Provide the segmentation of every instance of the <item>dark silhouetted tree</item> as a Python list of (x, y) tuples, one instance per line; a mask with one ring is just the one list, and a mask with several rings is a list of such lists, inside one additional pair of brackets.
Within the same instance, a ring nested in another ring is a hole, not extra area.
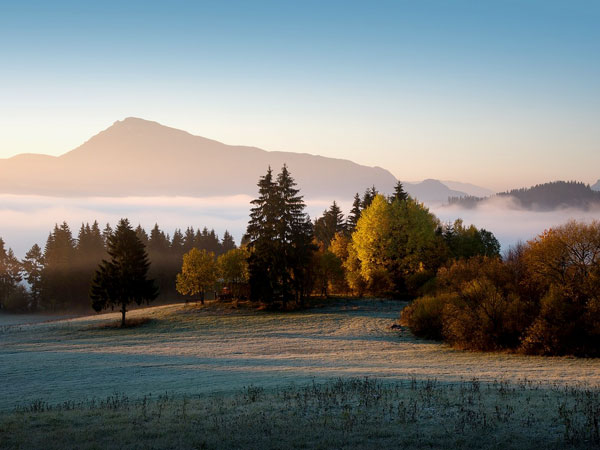
[(31, 307), (34, 311), (40, 306), (40, 302), (42, 290), (42, 271), (44, 267), (44, 261), (42, 249), (40, 248), (38, 244), (34, 244), (26, 254), (22, 262), (23, 270), (25, 274), (25, 279), (29, 285), (31, 294)]
[(49, 235), (44, 252), (44, 268), (42, 272), (42, 293), (41, 297), (42, 303), (45, 307), (53, 309), (69, 307), (76, 303), (77, 289), (78, 280), (76, 276), (76, 252), (75, 241), (72, 236), (71, 230), (66, 222), (63, 222), (61, 226), (55, 225), (53, 232)]
[(4, 242), (0, 237), (0, 309), (7, 307), (7, 303), (9, 299), (16, 291), (20, 281), (22, 280), (21, 275), (21, 267), (20, 263), (10, 248), (6, 251)]
[(357, 224), (361, 214), (361, 201), (360, 196), (357, 192), (354, 197), (352, 208), (347, 218), (347, 222), (346, 229), (349, 234), (353, 233), (356, 229)]
[(144, 302), (148, 303), (156, 298), (157, 292), (154, 282), (147, 277), (150, 263), (144, 246), (130, 225), (127, 219), (121, 219), (113, 234), (108, 238), (107, 249), (110, 260), (103, 260), (95, 274), (90, 295), (93, 308), (98, 312), (109, 307), (119, 306), (122, 314), (121, 326), (125, 327), (125, 319), (128, 305), (134, 302), (139, 305)]
[(391, 201), (395, 200), (406, 201), (409, 197), (407, 193), (404, 191), (402, 183), (398, 181), (395, 187), (393, 197), (392, 195)]

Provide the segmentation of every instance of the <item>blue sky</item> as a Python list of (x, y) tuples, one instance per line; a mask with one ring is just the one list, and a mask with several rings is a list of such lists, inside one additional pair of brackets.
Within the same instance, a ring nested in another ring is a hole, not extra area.
[(360, 163), (385, 167), (401, 179), (411, 181), (426, 178), (453, 179), (501, 189), (559, 179), (576, 179), (591, 183), (600, 177), (600, 1), (577, 1), (259, 2), (74, 2), (0, 2), (0, 158), (24, 152), (60, 154), (72, 149), (113, 122), (128, 116), (143, 117), (227, 143), (253, 145), (269, 150), (299, 151), (351, 159)]

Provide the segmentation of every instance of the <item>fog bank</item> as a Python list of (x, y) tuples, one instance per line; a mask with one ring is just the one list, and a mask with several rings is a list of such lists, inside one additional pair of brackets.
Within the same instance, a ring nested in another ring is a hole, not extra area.
[[(4, 240), (7, 247), (11, 247), (18, 257), (22, 257), (35, 242), (44, 247), (48, 234), (57, 222), (67, 221), (75, 237), (82, 222), (98, 221), (102, 229), (108, 221), (113, 227), (121, 217), (129, 218), (133, 226), (140, 224), (148, 231), (157, 223), (170, 236), (176, 228), (184, 229), (189, 226), (214, 228), (219, 237), (228, 229), (238, 244), (246, 228), (252, 197), (243, 195), (215, 197), (51, 197), (27, 195), (0, 195), (0, 235)], [(600, 219), (600, 211), (585, 211), (570, 209), (547, 212), (533, 212), (516, 209), (512, 203), (499, 199), (483, 203), (475, 209), (466, 209), (454, 206), (432, 206), (430, 210), (444, 222), (451, 222), (460, 217), (467, 224), (473, 224), (480, 228), (484, 228), (494, 233), (500, 242), (504, 250), (520, 240), (525, 241), (534, 237), (550, 227), (562, 224), (570, 219), (585, 220)], [(332, 203), (330, 199), (314, 199), (306, 199), (311, 218), (318, 217)], [(349, 211), (351, 204), (350, 200), (339, 204), (345, 213)]]

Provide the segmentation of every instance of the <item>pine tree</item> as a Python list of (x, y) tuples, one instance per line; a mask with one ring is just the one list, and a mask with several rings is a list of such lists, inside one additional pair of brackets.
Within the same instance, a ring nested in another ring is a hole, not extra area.
[(4, 241), (0, 237), (0, 309), (5, 308), (7, 301), (13, 292), (16, 290), (19, 283), (22, 279), (21, 274), (21, 265), (10, 248), (6, 252)]
[(304, 211), (305, 205), (298, 189), (285, 164), (274, 183), (271, 167), (259, 181), (259, 197), (252, 201), (253, 206), (247, 230), (248, 245), (251, 251), (249, 259), (249, 267), (251, 299), (270, 303), (281, 302), (284, 308), (287, 301), (293, 298), (300, 303), (308, 292), (308, 267), (315, 248), (312, 243), (313, 228), (309, 218)]
[(109, 223), (108, 222), (102, 232), (102, 237), (105, 245), (105, 249), (107, 246), (109, 237), (112, 235), (113, 231)]
[(356, 230), (356, 226), (360, 217), (361, 213), (361, 201), (360, 197), (358, 193), (355, 193), (354, 199), (351, 211), (347, 218), (347, 222), (346, 229), (348, 233), (352, 233)]
[(42, 271), (42, 285), (41, 300), (43, 305), (54, 310), (71, 306), (75, 303), (77, 292), (77, 283), (74, 276), (76, 264), (76, 252), (75, 241), (72, 236), (71, 230), (66, 222), (63, 222), (61, 226), (55, 225), (53, 232), (49, 235), (44, 252), (44, 268)]
[(236, 249), (236, 245), (234, 240), (231, 234), (226, 230), (223, 236), (221, 243), (221, 254), (224, 254), (232, 250)]
[(44, 265), (44, 261), (42, 249), (40, 248), (38, 244), (34, 244), (26, 254), (24, 259), (22, 262), (23, 269), (25, 273), (25, 279), (30, 286), (31, 296), (31, 307), (34, 311), (40, 306), (40, 301), (42, 289), (41, 283), (42, 279), (42, 272)]
[(138, 224), (138, 225), (135, 230), (136, 234), (142, 243), (147, 247), (148, 245), (149, 237), (146, 231), (142, 228), (141, 224)]
[(398, 181), (395, 187), (393, 196), (391, 197), (390, 201), (398, 200), (401, 201), (405, 201), (409, 198), (408, 194), (404, 191), (402, 183)]
[(185, 232), (183, 239), (183, 253), (187, 253), (188, 252), (193, 248), (194, 248), (195, 242), (195, 232), (193, 227), (188, 227)]
[(159, 294), (162, 300), (174, 291), (175, 281), (175, 276), (179, 268), (173, 270), (169, 270), (170, 242), (165, 233), (160, 228), (156, 223), (150, 232), (147, 248), (148, 255), (150, 263), (150, 267), (149, 276), (155, 280), (158, 287)]
[(322, 244), (324, 248), (327, 248), (334, 237), (336, 233), (343, 233), (346, 229), (346, 225), (344, 221), (343, 213), (335, 201), (334, 201), (328, 210), (324, 211), (323, 216), (315, 221), (314, 233), (317, 240)]
[(90, 227), (89, 223), (82, 224), (79, 232), (75, 252), (75, 263), (73, 267), (73, 282), (75, 290), (74, 295), (74, 300), (79, 307), (89, 308), (89, 294), (92, 278), (98, 265), (106, 255), (104, 243), (97, 221)]
[(363, 199), (361, 203), (361, 209), (363, 210), (369, 207), (372, 202), (376, 196), (377, 196), (378, 192), (374, 185), (370, 188), (367, 188), (363, 196)]
[(260, 178), (258, 183), (259, 195), (257, 199), (253, 200), (246, 234), (248, 242), (248, 246), (251, 251), (248, 262), (249, 266), (250, 297), (254, 301), (263, 301), (267, 303), (273, 303), (279, 281), (279, 269), (277, 263), (277, 257), (279, 246), (277, 241), (278, 201), (277, 185), (273, 180), (272, 170), (269, 166), (266, 175)]
[(139, 305), (145, 302), (149, 303), (157, 297), (157, 291), (153, 281), (147, 278), (150, 263), (144, 246), (130, 225), (128, 219), (121, 219), (115, 231), (109, 238), (107, 244), (110, 260), (103, 260), (95, 274), (90, 295), (93, 307), (97, 312), (110, 307), (119, 306), (122, 314), (121, 326), (125, 327), (125, 318), (128, 305), (133, 302)]

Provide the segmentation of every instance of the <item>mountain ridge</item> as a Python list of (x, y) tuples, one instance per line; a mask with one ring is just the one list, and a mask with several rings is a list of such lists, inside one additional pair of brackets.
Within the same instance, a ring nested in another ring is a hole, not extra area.
[(348, 160), (329, 158), (313, 154), (263, 150), (256, 147), (226, 144), (147, 120), (130, 117), (112, 124), (77, 147), (59, 156), (52, 156), (35, 153), (23, 154), (0, 160), (0, 193), (15, 194), (34, 194), (64, 196), (127, 196), (182, 195), (197, 196), (255, 194), (257, 179), (265, 173), (269, 165), (277, 172), (284, 164), (288, 165), (303, 194), (308, 197), (328, 197), (339, 199), (351, 199), (355, 191), (374, 184), (384, 192), (391, 192), (397, 179), (388, 171), (379, 167), (367, 167)]
[[(364, 166), (344, 158), (333, 158), (307, 152), (267, 151), (254, 146), (230, 145), (156, 122), (134, 117), (127, 117), (92, 136), (79, 146), (58, 156), (35, 153), (27, 153), (0, 160), (0, 193), (73, 197), (78, 196), (201, 196), (254, 195), (258, 178), (265, 174), (269, 165), (276, 172), (286, 163), (306, 198), (328, 198), (348, 202), (354, 194), (374, 184), (381, 193), (391, 194), (398, 179), (381, 166)], [(439, 180), (428, 179), (418, 183), (403, 182), (405, 190), (419, 201), (431, 204), (445, 203), (449, 198), (469, 195), (463, 191), (451, 189)]]

